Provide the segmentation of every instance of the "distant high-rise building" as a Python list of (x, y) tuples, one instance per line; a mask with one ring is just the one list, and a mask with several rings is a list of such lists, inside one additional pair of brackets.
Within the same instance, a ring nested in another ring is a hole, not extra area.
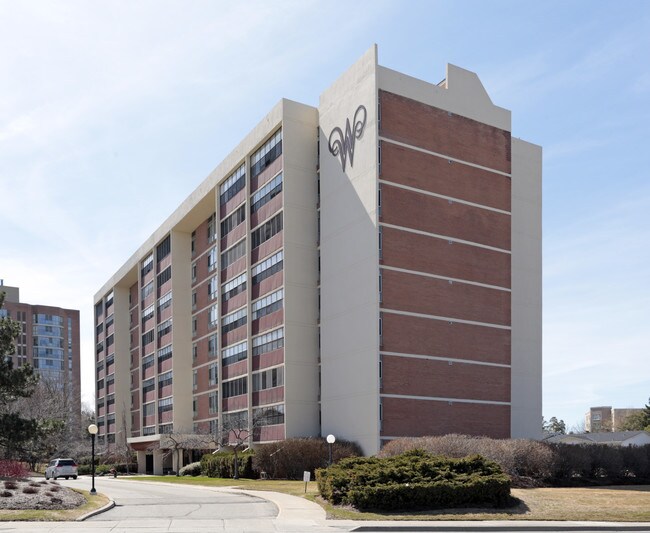
[(626, 418), (631, 415), (642, 411), (642, 408), (614, 408), (611, 406), (599, 406), (595, 407), (591, 407), (585, 416), (585, 431), (593, 433), (602, 432), (612, 432), (621, 431)]
[(5, 293), (4, 307), (0, 311), (0, 316), (6, 316), (20, 323), (22, 331), (16, 340), (16, 352), (10, 355), (15, 367), (20, 367), (27, 363), (31, 364), (43, 379), (60, 388), (65, 394), (70, 404), (74, 406), (73, 411), (74, 420), (78, 423), (80, 411), (80, 344), (79, 311), (57, 307), (20, 302), (19, 288), (7, 286), (0, 279), (0, 291)]
[(378, 65), (374, 47), (321, 95), (318, 108), (282, 99), (95, 295), (97, 406), (100, 442), (115, 443), (120, 431), (138, 452), (141, 470), (158, 472), (181, 466), (172, 462), (177, 454), (164, 454), (165, 433), (219, 432), (224, 423), (266, 411), (271, 414), (251, 437), (252, 443), (331, 433), (360, 443), (365, 453), (376, 453), (384, 442), (397, 437), (457, 433), (503, 437), (539, 437), (541, 426), (541, 148), (511, 136), (511, 113), (493, 104), (476, 74), (448, 64), (446, 78), (436, 86)]

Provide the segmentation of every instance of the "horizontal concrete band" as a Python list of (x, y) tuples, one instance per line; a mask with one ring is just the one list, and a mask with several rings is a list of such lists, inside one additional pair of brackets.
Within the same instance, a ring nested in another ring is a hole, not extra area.
[(437, 356), (417, 354), (410, 354), (386, 351), (380, 351), (380, 355), (384, 355), (391, 356), (408, 358), (440, 361), (444, 361), (462, 364), (466, 364), (487, 366), (505, 368), (511, 368), (511, 365), (473, 360), (456, 358), (444, 356)]
[(380, 179), (379, 183), (383, 185), (399, 188), (412, 192), (446, 200), (453, 202), (494, 212), (500, 213), (506, 215), (511, 216), (511, 212), (504, 210), (468, 201), (454, 197), (440, 194), (414, 187), (386, 180)]
[(379, 227), (386, 227), (397, 230), (416, 234), (448, 241), (449, 242), (455, 242), (467, 245), (490, 250), (510, 255), (513, 253), (509, 250), (503, 249), (460, 239), (449, 236), (441, 235), (402, 226), (399, 226), (381, 222)]
[(512, 402), (505, 402), (485, 400), (466, 399), (437, 397), (407, 395), (387, 394), (380, 394), (380, 398), (406, 399), (410, 400), (427, 401), (433, 401), (442, 402), (450, 404), (457, 403), (479, 404), (488, 405), (493, 405), (510, 406)]
[(452, 161), (458, 163), (473, 167), (482, 170), (490, 172), (511, 178), (511, 174), (487, 167), (465, 161), (440, 153), (428, 150), (412, 145), (381, 136), (379, 136), (379, 140), (385, 142), (394, 144), (406, 148)]

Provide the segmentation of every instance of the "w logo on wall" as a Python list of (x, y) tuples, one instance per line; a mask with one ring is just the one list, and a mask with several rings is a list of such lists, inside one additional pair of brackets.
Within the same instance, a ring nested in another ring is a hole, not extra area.
[(361, 104), (355, 112), (351, 126), (349, 118), (346, 121), (345, 132), (339, 127), (334, 127), (329, 136), (328, 145), (330, 153), (335, 157), (340, 156), (342, 169), (345, 173), (347, 158), (349, 157), (351, 168), (353, 165), (355, 144), (356, 140), (361, 138), (365, 127), (367, 116), (366, 108)]

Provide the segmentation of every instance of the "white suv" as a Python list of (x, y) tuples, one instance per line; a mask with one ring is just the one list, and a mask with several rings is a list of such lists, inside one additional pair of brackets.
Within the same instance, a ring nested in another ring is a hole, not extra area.
[(66, 480), (70, 478), (77, 479), (78, 471), (76, 462), (70, 458), (58, 458), (51, 461), (45, 471), (45, 480), (52, 478), (55, 480), (60, 477), (65, 477)]

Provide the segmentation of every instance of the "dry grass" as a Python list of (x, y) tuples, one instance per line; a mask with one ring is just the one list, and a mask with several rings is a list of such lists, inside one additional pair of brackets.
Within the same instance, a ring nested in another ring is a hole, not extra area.
[(405, 514), (360, 512), (350, 508), (335, 507), (321, 501), (318, 502), (326, 509), (329, 518), (359, 520), (473, 520), (481, 521), (492, 520), (576, 521), (596, 521), (641, 522), (650, 521), (650, 486), (627, 486), (623, 487), (591, 488), (554, 488), (512, 489), (512, 495), (521, 502), (516, 506), (508, 509), (453, 509)]
[(320, 504), (327, 512), (329, 518), (338, 519), (367, 520), (507, 520), (564, 521), (602, 521), (639, 522), (650, 521), (650, 486), (628, 486), (597, 488), (552, 488), (512, 489), (512, 495), (521, 502), (516, 506), (508, 509), (456, 509), (404, 514), (359, 512), (353, 509), (332, 506), (319, 497), (316, 482), (308, 482), (306, 494), (304, 483), (300, 481), (229, 479), (197, 477), (150, 476), (127, 478), (140, 481), (160, 481), (180, 484), (227, 487), (255, 490), (266, 490), (280, 492), (307, 498)]
[(86, 503), (74, 509), (64, 510), (0, 510), (0, 522), (9, 521), (73, 521), (82, 516), (107, 504), (109, 500), (106, 496), (99, 494), (91, 497), (88, 492), (79, 490), (79, 491), (86, 499)]

